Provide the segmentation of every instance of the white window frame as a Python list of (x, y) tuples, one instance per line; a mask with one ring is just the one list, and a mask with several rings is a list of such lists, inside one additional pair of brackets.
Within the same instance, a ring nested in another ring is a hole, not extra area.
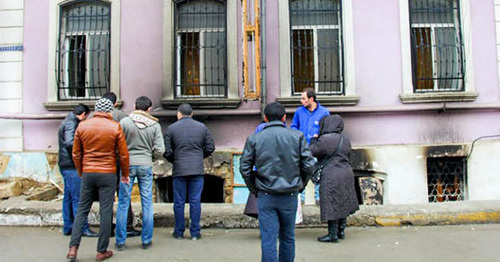
[(167, 107), (174, 106), (181, 102), (192, 99), (200, 100), (221, 101), (227, 101), (231, 100), (233, 104), (230, 107), (234, 106), (239, 103), (238, 65), (237, 61), (238, 55), (237, 27), (238, 23), (237, 17), (238, 11), (236, 0), (226, 0), (226, 22), (227, 74), (227, 97), (198, 97), (192, 98), (183, 96), (174, 98), (174, 92), (178, 92), (174, 88), (174, 74), (177, 74), (177, 68), (174, 68), (175, 62), (175, 56), (177, 56), (176, 46), (174, 46), (175, 34), (174, 22), (175, 16), (175, 4), (176, 0), (164, 0), (164, 23), (163, 27), (164, 37), (163, 60), (164, 76), (164, 80), (162, 96), (162, 104)]
[[(474, 69), (473, 65), (471, 25), (470, 8), (470, 0), (456, 0), (460, 2), (460, 16), (463, 46), (464, 71), (465, 71), (463, 84), (464, 86), (464, 91), (441, 92), (415, 93), (414, 91), (412, 73), (411, 42), (409, 0), (399, 0), (400, 12), (401, 45), (402, 57), (402, 67), (403, 91), (400, 98), (403, 103), (449, 102), (470, 102), (475, 100), (478, 95), (475, 89), (474, 82)], [(439, 25), (442, 23), (435, 23), (432, 25)], [(454, 27), (455, 25), (449, 24)]]
[[(205, 74), (204, 65), (205, 50), (203, 47), (200, 51), (200, 58), (198, 62), (200, 70), (200, 95), (193, 97), (200, 98), (207, 98), (205, 93), (206, 89), (201, 87), (204, 83), (204, 79)], [(211, 28), (209, 29), (183, 29), (176, 31), (179, 33), (199, 33), (199, 42), (204, 44), (204, 37), (206, 32), (224, 32), (225, 28), (219, 28), (215, 29)], [(193, 96), (186, 95), (182, 95), (181, 84), (181, 73), (182, 69), (180, 63), (176, 63), (176, 97), (183, 98), (188, 98)], [(175, 51), (176, 55), (176, 61), (180, 61), (181, 55), (180, 51), (177, 47)], [(225, 98), (225, 93), (222, 97), (218, 96), (210, 96), (210, 98)], [(180, 35), (176, 36), (177, 43), (180, 43), (181, 39)]]
[[(354, 44), (344, 45), (344, 43), (354, 43), (353, 20), (352, 1), (346, 0), (342, 0), (342, 28), (343, 44), (344, 61), (344, 95), (324, 95), (318, 94), (318, 100), (324, 105), (356, 105), (360, 97), (356, 95), (354, 52)], [(300, 102), (300, 96), (293, 95), (292, 90), (292, 82), (290, 39), (290, 30), (289, 0), (278, 0), (279, 10), (279, 26), (280, 48), (280, 92), (281, 100), (287, 106), (289, 101), (293, 101), (289, 105)]]
[[(74, 105), (83, 102), (78, 100), (62, 101), (58, 101), (58, 90), (56, 78), (54, 76), (57, 66), (55, 59), (56, 55), (56, 49), (58, 44), (60, 25), (60, 16), (61, 6), (73, 2), (77, 2), (74, 0), (50, 0), (49, 5), (49, 32), (48, 37), (49, 41), (48, 46), (48, 69), (47, 102), (43, 105), (49, 110), (71, 110)], [(120, 72), (119, 68), (120, 64), (120, 41), (121, 7), (121, 0), (99, 0), (110, 4), (111, 19), (110, 24), (111, 35), (110, 52), (110, 91), (113, 92), (120, 98)], [(82, 99), (82, 97), (77, 98)]]
[[(340, 27), (339, 25), (316, 25), (312, 26), (292, 26), (292, 32), (295, 30), (313, 30), (313, 45), (318, 47), (318, 40), (317, 33), (318, 29), (321, 30), (336, 29), (338, 32)], [(318, 66), (319, 53), (318, 49), (314, 49), (314, 80), (318, 82), (319, 76), (319, 64)], [(334, 95), (336, 94), (319, 93), (319, 83), (315, 81), (315, 90), (317, 95)], [(343, 57), (343, 52), (339, 52), (339, 60), (342, 61)], [(339, 69), (339, 74), (342, 75), (344, 71), (342, 65)], [(339, 50), (342, 50), (343, 46), (342, 41), (339, 41)], [(301, 95), (296, 93), (293, 95)], [(341, 34), (341, 32), (338, 33)], [(291, 91), (294, 92), (294, 90)]]

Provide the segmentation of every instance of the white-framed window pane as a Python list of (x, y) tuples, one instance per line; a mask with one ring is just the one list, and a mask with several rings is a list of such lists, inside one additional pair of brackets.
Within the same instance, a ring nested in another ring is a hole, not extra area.
[(101, 97), (105, 92), (109, 91), (110, 81), (110, 36), (110, 4), (105, 2), (95, 1), (75, 1), (61, 6), (61, 11), (59, 31), (59, 38), (56, 52), (57, 56), (57, 65), (56, 74), (59, 100), (95, 99)]
[(175, 31), (176, 62), (175, 97), (227, 97), (227, 79), (226, 13), (226, 5), (225, 1), (210, 0), (203, 0), (199, 1), (180, 1), (176, 3), (175, 16)]

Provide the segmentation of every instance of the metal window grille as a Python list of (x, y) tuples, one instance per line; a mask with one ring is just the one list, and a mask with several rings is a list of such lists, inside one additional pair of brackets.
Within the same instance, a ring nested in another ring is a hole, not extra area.
[(445, 157), (441, 158), (427, 158), (428, 188), (428, 202), (440, 202), (461, 201), (465, 200), (466, 163), (463, 157)]
[(342, 26), (342, 5), (341, 0), (290, 0), (290, 10), (292, 75), (292, 94), (299, 95), (304, 89), (309, 88), (315, 89), (317, 94), (324, 95), (340, 95), (344, 94), (344, 68)]
[(175, 3), (175, 97), (227, 97), (227, 70), (226, 25), (226, 2), (218, 0), (182, 0)]
[(58, 100), (64, 100), (95, 99), (101, 97), (105, 92), (109, 91), (110, 83), (110, 4), (108, 3), (95, 0), (85, 0), (83, 1), (74, 1), (61, 6), (59, 36), (56, 54), (56, 74), (58, 90)]
[(411, 42), (412, 58), (413, 80), (414, 92), (420, 93), (425, 92), (460, 91), (464, 91), (464, 64), (463, 45), (461, 29), (459, 0), (409, 0)]

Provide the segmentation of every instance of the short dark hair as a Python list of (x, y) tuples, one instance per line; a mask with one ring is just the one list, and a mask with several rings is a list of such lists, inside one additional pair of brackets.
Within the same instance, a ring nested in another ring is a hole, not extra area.
[(89, 107), (86, 105), (81, 103), (77, 105), (73, 108), (73, 112), (75, 115), (79, 115), (83, 113), (88, 114), (90, 111)]
[(135, 107), (137, 110), (148, 111), (146, 110), (152, 106), (152, 102), (149, 98), (145, 96), (140, 96), (142, 97), (137, 98), (135, 102)]
[(265, 115), (269, 122), (279, 120), (277, 121), (281, 121), (281, 120), (285, 114), (285, 109), (281, 104), (277, 102), (274, 102), (267, 105), (264, 110), (264, 115)]
[(117, 97), (115, 93), (113, 92), (106, 92), (102, 97), (102, 98), (106, 98), (110, 100), (113, 104), (115, 104), (117, 100)]
[(178, 106), (180, 107), (177, 108), (177, 112), (179, 112), (184, 116), (191, 116), (193, 111), (193, 110), (190, 104), (186, 103), (184, 103)]
[(313, 98), (313, 101), (317, 102), (316, 93), (314, 89), (312, 88), (307, 88), (302, 91), (303, 92), (305, 92), (308, 98)]

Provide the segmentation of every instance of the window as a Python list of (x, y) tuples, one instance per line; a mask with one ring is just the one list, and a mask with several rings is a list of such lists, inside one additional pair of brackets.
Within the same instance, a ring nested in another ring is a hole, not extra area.
[(403, 80), (403, 92), (400, 96), (402, 103), (443, 102), (457, 102), (474, 101), (478, 96), (474, 88), (474, 76), (471, 41), (469, 0), (399, 0), (401, 21)]
[[(48, 31), (49, 41), (48, 45), (47, 100), (43, 105), (49, 110), (72, 110), (77, 103), (84, 103), (90, 106), (107, 91), (112, 91), (120, 98), (120, 40), (121, 0), (81, 0), (77, 1), (59, 0), (49, 0), (49, 26)], [(122, 100), (117, 100), (119, 106)]]
[(343, 94), (343, 72), (341, 14), (341, 5), (340, 0), (292, 0), (290, 3), (290, 11), (292, 63), (292, 80), (293, 86), (292, 91), (293, 95), (299, 95), (306, 88), (314, 88), (319, 95)]
[(463, 43), (461, 33), (459, 6), (459, 0), (410, 0), (409, 11), (410, 9), (412, 63), (413, 82), (414, 92), (464, 91), (464, 74)]
[(319, 96), (319, 100), (323, 106), (346, 105), (356, 105), (360, 97), (356, 95), (354, 61), (354, 45), (344, 45), (344, 43), (352, 43), (354, 38), (353, 31), (352, 1), (330, 0), (286, 0), (278, 1), (279, 9), (279, 24), (284, 26), (280, 26), (279, 34), (280, 42), (280, 97), (276, 100), (288, 107), (295, 107), (300, 105), (300, 92), (306, 88), (314, 88)]
[(164, 0), (164, 80), (162, 104), (163, 108), (176, 108), (180, 103), (188, 102), (196, 108), (206, 108), (210, 109), (223, 108), (237, 108), (240, 103), (239, 92), (237, 59), (238, 55), (237, 27), (238, 1), (208, 0)]
[(91, 1), (80, 1), (61, 6), (60, 28), (59, 39), (56, 52), (57, 56), (57, 65), (56, 72), (59, 100), (86, 99), (96, 99), (101, 97), (105, 92), (109, 91), (110, 81), (110, 14), (110, 4), (101, 2)]
[(467, 164), (463, 157), (442, 157), (438, 158), (427, 158), (427, 172), (428, 194), (428, 203), (439, 202), (464, 201), (465, 197), (466, 170)]
[(176, 63), (175, 92), (177, 97), (225, 97), (226, 95), (226, 27), (225, 3), (220, 1), (208, 0), (206, 1), (181, 1), (176, 4), (175, 17), (175, 39)]

